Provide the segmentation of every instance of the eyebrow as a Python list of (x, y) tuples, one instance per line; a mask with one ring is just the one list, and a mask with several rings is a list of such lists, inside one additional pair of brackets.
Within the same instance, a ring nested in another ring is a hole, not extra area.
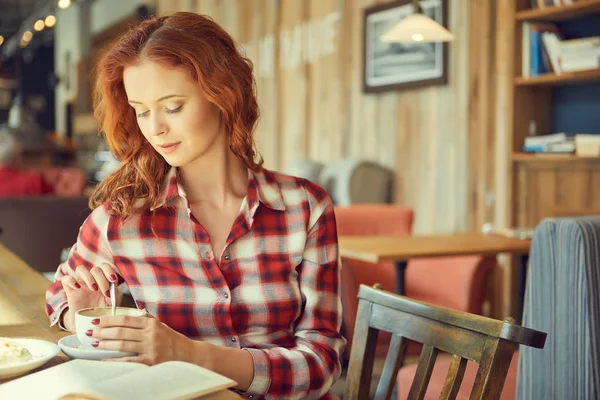
[[(160, 102), (167, 99), (177, 97), (185, 97), (184, 95), (172, 94), (174, 95), (170, 95), (164, 96), (158, 99), (157, 102)], [(128, 103), (138, 104), (142, 104), (142, 103), (137, 101), (131, 100), (129, 100)]]

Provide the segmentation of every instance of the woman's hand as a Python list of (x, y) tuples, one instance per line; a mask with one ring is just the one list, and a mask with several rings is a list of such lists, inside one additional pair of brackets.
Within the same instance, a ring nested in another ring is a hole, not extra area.
[(139, 353), (135, 356), (115, 359), (113, 361), (125, 361), (136, 362), (151, 365), (174, 360), (198, 363), (197, 359), (198, 354), (197, 347), (205, 343), (193, 340), (167, 326), (152, 316), (144, 317), (118, 316), (102, 316), (91, 322), (98, 327), (86, 332), (88, 336), (101, 339), (111, 339), (95, 342), (91, 344), (100, 349)]
[(117, 282), (118, 280), (116, 267), (107, 264), (102, 264), (98, 266), (94, 266), (90, 271), (82, 265), (76, 268), (74, 276), (66, 275), (62, 277), (61, 282), (67, 298), (69, 309), (64, 321), (67, 328), (74, 332), (73, 318), (76, 311), (84, 308), (95, 307), (106, 307), (110, 306), (110, 295), (109, 290), (110, 286), (110, 282)]

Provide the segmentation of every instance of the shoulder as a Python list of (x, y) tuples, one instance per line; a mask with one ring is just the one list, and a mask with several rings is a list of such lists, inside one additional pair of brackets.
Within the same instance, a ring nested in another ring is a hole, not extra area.
[(93, 209), (90, 214), (86, 219), (83, 224), (80, 231), (81, 234), (90, 233), (99, 235), (106, 236), (110, 224), (116, 217), (110, 213), (110, 202), (106, 202)]
[(323, 203), (321, 202), (331, 203), (331, 199), (328, 193), (320, 186), (314, 182), (304, 178), (284, 174), (279, 172), (263, 169), (263, 173), (266, 179), (278, 185), (284, 200), (286, 196), (295, 195), (302, 192), (304, 199), (313, 203)]
[(306, 209), (310, 212), (310, 216), (311, 222), (315, 222), (322, 214), (328, 211), (333, 212), (333, 203), (328, 193), (320, 186), (314, 182), (304, 178), (288, 175), (279, 172), (263, 169), (263, 173), (265, 180), (277, 186), (286, 209), (292, 213), (299, 207)]

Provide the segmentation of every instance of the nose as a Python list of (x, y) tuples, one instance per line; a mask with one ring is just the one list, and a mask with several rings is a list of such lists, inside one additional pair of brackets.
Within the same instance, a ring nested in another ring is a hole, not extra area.
[(151, 116), (150, 118), (149, 129), (149, 133), (154, 136), (161, 135), (167, 133), (168, 129), (168, 126), (160, 116), (155, 114), (155, 115)]

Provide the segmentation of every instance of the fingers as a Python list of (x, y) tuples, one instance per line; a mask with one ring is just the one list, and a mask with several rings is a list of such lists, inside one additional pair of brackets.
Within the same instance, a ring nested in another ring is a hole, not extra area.
[(90, 291), (99, 291), (107, 297), (110, 297), (109, 289), (110, 285), (110, 282), (118, 282), (117, 273), (115, 268), (108, 264), (104, 263), (93, 267), (89, 270), (83, 266), (78, 266), (75, 271), (74, 280), (82, 286), (86, 285)]
[(61, 281), (63, 288), (67, 289), (76, 290), (81, 288), (81, 285), (77, 282), (75, 278), (69, 275), (66, 275), (61, 278)]
[(109, 282), (112, 282), (117, 283), (118, 281), (117, 271), (115, 267), (111, 265), (106, 263), (103, 263), (98, 266), (99, 269), (101, 269), (104, 275)]
[(124, 352), (139, 353), (143, 351), (143, 346), (141, 342), (136, 342), (124, 340), (101, 340), (103, 341), (92, 342), (92, 346), (98, 349), (118, 351)]
[(86, 332), (86, 335), (95, 338), (126, 341), (131, 341), (138, 342), (143, 340), (143, 335), (141, 335), (139, 329), (122, 327), (111, 327), (107, 328), (95, 328)]
[(104, 270), (98, 266), (94, 266), (90, 271), (90, 273), (96, 282), (100, 290), (106, 297), (110, 297), (109, 288), (110, 288), (110, 284), (107, 278), (104, 273)]
[(137, 330), (137, 334), (139, 335), (139, 329), (143, 329), (147, 327), (149, 323), (153, 323), (158, 320), (150, 320), (144, 317), (120, 316), (104, 316), (99, 318), (100, 322), (96, 325), (98, 329), (99, 328), (113, 328), (117, 327), (130, 328)]
[(95, 279), (87, 269), (86, 267), (82, 266), (78, 266), (75, 271), (75, 279), (80, 283), (87, 286), (89, 290), (94, 291), (98, 291), (99, 287), (95, 280)]

